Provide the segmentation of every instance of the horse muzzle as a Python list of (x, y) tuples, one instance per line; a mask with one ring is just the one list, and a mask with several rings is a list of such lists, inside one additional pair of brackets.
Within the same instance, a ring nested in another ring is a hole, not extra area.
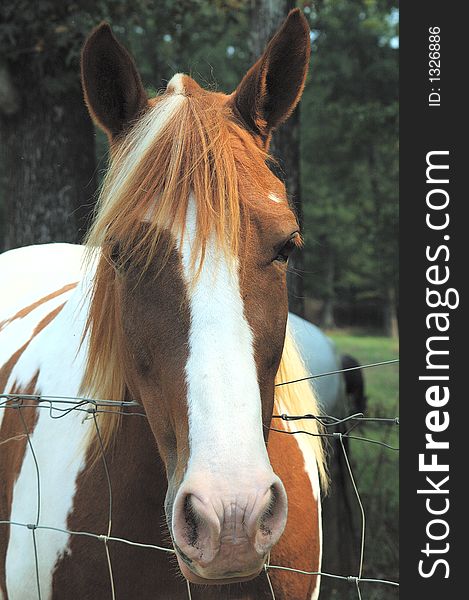
[(271, 470), (250, 477), (248, 482), (234, 476), (216, 479), (211, 475), (202, 473), (192, 474), (183, 481), (175, 497), (172, 514), (172, 535), (181, 572), (191, 583), (208, 584), (226, 584), (249, 580), (257, 576), (262, 570), (268, 554), (283, 532), (287, 517), (287, 499), (283, 484)]

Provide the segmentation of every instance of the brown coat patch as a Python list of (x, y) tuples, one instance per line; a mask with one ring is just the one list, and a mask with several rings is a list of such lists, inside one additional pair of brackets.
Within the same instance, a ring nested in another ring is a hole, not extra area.
[[(43, 318), (36, 326), (29, 340), (26, 342), (15, 352), (11, 356), (7, 361), (0, 369), (0, 392), (5, 392), (6, 387), (11, 374), (21, 356), (26, 349), (35, 337), (53, 321), (65, 305), (65, 302), (64, 302)], [(6, 392), (12, 394), (17, 392)]]
[[(318, 504), (315, 499), (309, 477), (305, 470), (304, 458), (298, 445), (291, 435), (271, 431), (268, 448), (270, 460), (274, 470), (282, 480), (286, 489), (289, 502), (287, 525), (284, 532), (277, 545), (273, 548), (271, 556), (271, 564), (309, 571), (318, 571), (320, 566), (319, 562), (320, 554), (320, 534)], [(316, 586), (317, 576), (309, 576), (283, 571), (271, 570), (269, 574), (273, 584), (277, 600), (298, 600), (309, 599)]]
[[(2, 408), (5, 412), (0, 429), (0, 444), (1, 448), (0, 457), (0, 521), (10, 519), (14, 485), (19, 476), (25, 455), (28, 442), (28, 437), (26, 433), (32, 434), (38, 419), (38, 407), (28, 407), (19, 409), (9, 408)], [(10, 525), (0, 525), (1, 530), (0, 541), (0, 589), (3, 593), (3, 597), (8, 600), (6, 585), (5, 563), (10, 533)], [(28, 384), (20, 387), (15, 383), (11, 389), (11, 394), (35, 394), (39, 371), (34, 376)]]
[[(5, 392), (9, 377), (21, 356), (31, 342), (43, 329), (49, 325), (62, 309), (66, 303), (63, 303), (45, 316), (35, 328), (29, 340), (18, 349), (0, 369), (0, 392)], [(6, 392), (7, 393), (19, 393), (17, 392)]]
[(34, 310), (43, 304), (73, 289), (77, 286), (77, 282), (75, 282), (64, 286), (58, 290), (51, 293), (41, 298), (35, 302), (17, 312), (17, 313), (8, 319), (0, 322), (0, 332), (8, 325), (15, 320), (23, 318), (30, 314)]

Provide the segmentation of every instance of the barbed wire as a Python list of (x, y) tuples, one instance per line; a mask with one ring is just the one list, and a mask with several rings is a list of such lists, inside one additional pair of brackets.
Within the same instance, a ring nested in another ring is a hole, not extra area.
[(308, 376), (297, 379), (279, 383), (275, 384), (276, 387), (294, 384), (300, 382), (324, 377), (356, 370), (360, 370), (375, 367), (388, 365), (395, 364), (399, 363), (399, 359), (390, 359), (388, 360), (351, 367), (322, 373)]
[[(140, 406), (139, 403), (133, 400), (127, 401), (123, 401), (111, 399), (93, 399), (81, 396), (71, 396), (40, 394), (8, 394), (2, 393), (0, 397), (5, 399), (10, 400), (19, 398), (24, 399), (31, 399), (40, 402), (46, 402), (53, 401), (56, 403), (82, 402), (92, 404), (95, 406)], [(284, 382), (277, 383), (275, 387), (294, 384), (300, 382), (355, 370), (359, 370), (381, 366), (400, 363), (398, 358), (378, 362), (316, 374), (301, 378)], [(302, 417), (291, 417), (294, 418), (304, 418)], [(333, 416), (328, 418), (334, 419)], [(0, 403), (0, 408), (3, 406)], [(351, 418), (356, 415), (347, 418)]]
[[(35, 565), (35, 575), (38, 600), (42, 600), (40, 581), (36, 531), (43, 530), (60, 532), (70, 536), (83, 536), (100, 540), (104, 545), (112, 600), (116, 600), (115, 582), (108, 542), (125, 544), (138, 548), (151, 549), (165, 553), (175, 554), (175, 549), (112, 536), (112, 521), (113, 499), (111, 478), (97, 416), (101, 413), (130, 416), (135, 415), (146, 418), (146, 413), (124, 410), (129, 407), (142, 407), (135, 401), (122, 401), (70, 396), (18, 394), (0, 394), (0, 408), (18, 410), (24, 431), (20, 438), (26, 437), (33, 459), (36, 479), (37, 505), (35, 523), (25, 523), (9, 520), (0, 520), (0, 525), (24, 527), (31, 530)], [(71, 530), (40, 523), (41, 511), (41, 480), (39, 464), (34, 449), (29, 430), (23, 414), (24, 408), (47, 408), (52, 419), (64, 418), (74, 411), (86, 413), (85, 418), (92, 418), (104, 468), (108, 492), (108, 513), (106, 534)], [(398, 451), (399, 449), (378, 440), (349, 434), (360, 423), (399, 426), (399, 417), (367, 417), (362, 413), (355, 413), (340, 419), (330, 415), (315, 415), (311, 414), (297, 415), (273, 415), (271, 419), (280, 419), (286, 422), (313, 419), (326, 429), (349, 423), (351, 427), (347, 432), (322, 432), (314, 433), (302, 430), (289, 431), (271, 427), (267, 429), (290, 435), (302, 434), (333, 438), (338, 440), (355, 496), (359, 507), (361, 519), (361, 528), (358, 567), (356, 576), (335, 574), (322, 571), (308, 571), (280, 565), (271, 565), (269, 556), (264, 566), (264, 571), (271, 596), (275, 600), (275, 592), (269, 576), (269, 570), (279, 570), (307, 576), (317, 576), (346, 581), (355, 587), (358, 600), (361, 600), (360, 583), (372, 583), (398, 587), (398, 582), (383, 579), (363, 577), (365, 549), (366, 518), (365, 511), (343, 439), (350, 439), (379, 445), (388, 449)], [(368, 368), (397, 363), (399, 359), (395, 359), (351, 368), (339, 370), (281, 383), (276, 385), (292, 384), (302, 381), (362, 368)], [(191, 600), (191, 586), (186, 579), (187, 598)], [(20, 437), (16, 435), (2, 442), (2, 444)], [(66, 409), (62, 405), (69, 405)]]

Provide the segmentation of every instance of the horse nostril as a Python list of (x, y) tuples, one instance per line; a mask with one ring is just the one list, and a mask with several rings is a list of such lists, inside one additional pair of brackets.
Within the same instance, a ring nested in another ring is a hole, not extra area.
[(279, 492), (278, 492), (274, 483), (270, 487), (271, 497), (269, 503), (266, 508), (260, 520), (259, 526), (262, 532), (266, 535), (272, 535), (272, 520), (274, 516), (276, 504), (278, 501)]
[(186, 488), (177, 494), (173, 509), (173, 518), (172, 531), (175, 543), (179, 550), (189, 559), (203, 564), (211, 561), (218, 550), (217, 542), (220, 534), (220, 525), (211, 505)]
[(183, 517), (185, 522), (184, 531), (184, 535), (186, 543), (191, 546), (195, 547), (197, 542), (198, 534), (198, 524), (196, 515), (192, 501), (192, 495), (188, 494), (184, 499), (183, 508)]
[(277, 542), (281, 535), (286, 524), (287, 512), (287, 499), (284, 487), (279, 478), (269, 487), (270, 496), (269, 500), (264, 508), (261, 516), (257, 523), (258, 531), (255, 537), (255, 547), (260, 554), (265, 554)]

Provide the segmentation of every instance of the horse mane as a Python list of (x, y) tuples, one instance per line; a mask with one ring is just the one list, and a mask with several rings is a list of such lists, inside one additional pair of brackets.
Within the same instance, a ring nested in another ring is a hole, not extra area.
[[(274, 414), (304, 415), (305, 414), (320, 415), (321, 411), (315, 390), (309, 379), (310, 374), (306, 368), (293, 336), (287, 327), (283, 351), (280, 364), (275, 379), (275, 391)], [(307, 436), (310, 446), (317, 463), (322, 493), (327, 492), (329, 482), (329, 478), (327, 470), (326, 455), (321, 435), (323, 428), (316, 419), (303, 419), (294, 421), (281, 421), (282, 428), (287, 431), (305, 431)], [(288, 385), (278, 385), (290, 381), (296, 382)], [(274, 423), (274, 427), (279, 428), (278, 423)]]
[[(238, 125), (229, 108), (215, 95), (198, 88), (193, 92), (164, 93), (153, 100), (152, 105), (122, 140), (112, 148), (110, 166), (103, 183), (96, 207), (94, 220), (86, 240), (87, 256), (90, 263), (96, 259), (96, 248), (100, 251), (92, 286), (90, 307), (84, 334), (90, 342), (80, 393), (91, 397), (124, 401), (128, 388), (124, 375), (124, 359), (121, 342), (122, 328), (118, 306), (116, 284), (119, 270), (128, 260), (141, 265), (142, 275), (162, 248), (163, 232), (170, 232), (181, 246), (184, 242), (185, 220), (190, 199), (196, 203), (197, 222), (192, 265), (196, 277), (202, 267), (209, 238), (213, 236), (218, 246), (228, 255), (238, 255), (241, 224), (246, 224), (248, 211), (242, 209), (250, 202), (239, 194), (238, 180), (249, 174), (261, 197), (266, 188), (263, 179), (267, 154), (260, 149), (249, 134)], [(119, 427), (121, 416), (111, 411), (98, 415), (101, 439), (105, 448), (110, 446)], [(301, 404), (293, 385), (279, 388), (283, 404), (296, 410)], [(94, 459), (100, 455), (99, 440), (92, 436), (88, 448)], [(323, 464), (321, 444), (316, 442), (319, 438), (311, 437), (319, 466)], [(278, 373), (288, 377), (291, 358), (283, 359)], [(168, 244), (160, 264), (164, 264), (171, 250)]]

